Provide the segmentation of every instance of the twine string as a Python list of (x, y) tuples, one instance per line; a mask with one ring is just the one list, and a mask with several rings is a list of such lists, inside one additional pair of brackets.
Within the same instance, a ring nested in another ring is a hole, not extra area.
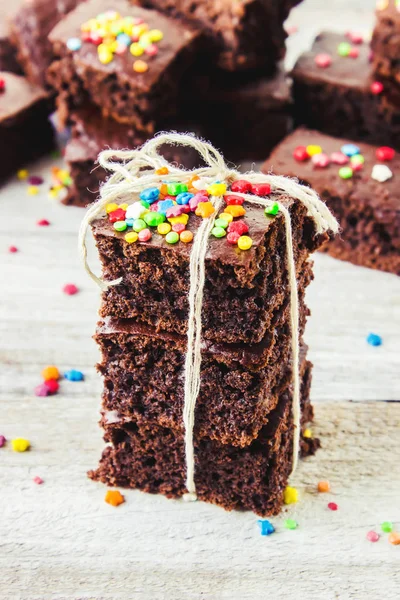
[[(81, 224), (79, 235), (79, 247), (85, 270), (103, 291), (122, 282), (122, 277), (113, 281), (105, 281), (94, 274), (88, 263), (86, 243), (87, 231), (92, 221), (103, 214), (107, 204), (120, 200), (124, 202), (147, 187), (158, 185), (162, 181), (188, 180), (196, 175), (207, 185), (219, 181), (229, 185), (239, 179), (245, 179), (251, 183), (268, 183), (271, 187), (271, 196), (264, 198), (244, 193), (234, 192), (249, 203), (269, 207), (275, 203), (274, 194), (284, 194), (301, 202), (314, 222), (316, 233), (329, 232), (338, 233), (339, 225), (327, 207), (312, 189), (300, 184), (295, 180), (286, 177), (250, 172), (244, 174), (228, 168), (221, 154), (210, 144), (191, 135), (172, 132), (159, 134), (136, 150), (105, 150), (99, 156), (99, 164), (113, 174), (101, 187), (99, 200), (89, 207)], [(196, 403), (200, 389), (202, 314), (202, 308), (205, 279), (205, 260), (210, 232), (214, 224), (213, 217), (202, 220), (194, 238), (189, 260), (189, 306), (187, 336), (187, 349), (184, 366), (184, 401), (183, 418), (185, 430), (186, 487), (185, 500), (196, 500), (194, 444), (193, 439)], [(292, 476), (297, 467), (300, 444), (301, 415), (299, 361), (299, 306), (291, 220), (289, 210), (278, 200), (279, 209), (284, 219), (288, 277), (290, 293), (290, 316), (292, 359), (292, 383), (293, 387), (292, 408), (294, 429), (293, 442)], [(186, 146), (194, 148), (205, 163), (204, 167), (186, 170), (170, 163), (158, 153), (163, 144)], [(208, 200), (213, 204), (216, 216), (223, 203), (223, 196), (212, 196)], [(154, 172), (163, 167), (168, 167), (168, 173), (161, 176)]]

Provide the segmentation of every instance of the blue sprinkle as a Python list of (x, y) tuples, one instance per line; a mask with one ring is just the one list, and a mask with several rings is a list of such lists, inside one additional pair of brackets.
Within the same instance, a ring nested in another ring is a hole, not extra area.
[(129, 219), (125, 219), (125, 221), (128, 227), (132, 227), (135, 219), (131, 218), (127, 218)]
[(357, 146), (353, 144), (346, 144), (341, 147), (341, 152), (347, 156), (350, 157), (355, 155), (360, 154), (360, 148)]
[(124, 33), (121, 33), (117, 35), (117, 42), (128, 47), (129, 46), (131, 45), (132, 41), (130, 36)]
[(378, 346), (382, 345), (382, 340), (381, 336), (378, 335), (373, 333), (369, 333), (366, 339), (367, 339), (367, 343), (373, 346)]
[(275, 529), (271, 522), (267, 520), (260, 519), (257, 522), (259, 526), (261, 535), (264, 536), (268, 536), (275, 532)]
[(140, 199), (151, 204), (158, 200), (159, 196), (159, 190), (156, 186), (151, 188), (147, 188), (140, 193)]
[(83, 373), (77, 370), (73, 369), (70, 370), (64, 373), (65, 380), (66, 379), (70, 381), (83, 381), (84, 377)]
[(162, 214), (166, 215), (168, 209), (173, 207), (174, 206), (174, 202), (171, 200), (163, 200), (165, 201), (160, 201), (158, 204), (158, 212)]
[(194, 196), (192, 193), (186, 192), (182, 192), (176, 196), (176, 202), (181, 205), (185, 205), (189, 203), (190, 199)]
[(80, 39), (75, 37), (71, 37), (73, 38), (69, 38), (66, 43), (68, 49), (72, 51), (76, 51), (80, 49), (82, 47), (82, 43)]

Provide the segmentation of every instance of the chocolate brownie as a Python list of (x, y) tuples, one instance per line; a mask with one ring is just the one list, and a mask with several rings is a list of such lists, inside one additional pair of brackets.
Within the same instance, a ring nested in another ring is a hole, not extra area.
[(400, 108), (399, 97), (376, 81), (370, 57), (370, 49), (367, 43), (354, 44), (343, 34), (324, 32), (317, 37), (311, 50), (300, 56), (292, 72), (296, 122), (312, 129), (316, 129), (337, 137), (346, 137), (378, 144), (386, 144), (400, 149)]
[(0, 94), (0, 181), (15, 173), (17, 169), (29, 161), (34, 159), (51, 150), (54, 142), (52, 128), (48, 120), (49, 108), (48, 96), (42, 88), (31, 84), (23, 77), (12, 73), (0, 72), (0, 77), (4, 82), (4, 89)]
[(387, 0), (377, 2), (377, 22), (373, 34), (371, 45), (373, 52), (373, 67), (376, 74), (379, 79), (384, 82), (385, 87), (392, 87), (400, 93), (400, 6), (396, 0)]
[[(260, 431), (257, 438), (248, 446), (241, 448), (217, 442), (204, 437), (195, 436), (195, 473), (196, 491), (199, 499), (217, 504), (228, 510), (237, 509), (252, 510), (260, 515), (277, 514), (283, 503), (283, 493), (292, 467), (293, 443), (293, 421), (291, 413), (291, 386), (281, 393), (277, 407), (272, 411), (268, 422)], [(113, 486), (137, 488), (150, 493), (160, 493), (172, 498), (181, 496), (185, 491), (185, 478), (186, 472), (183, 434), (179, 431), (149, 422), (139, 422), (135, 419), (125, 422), (116, 417), (110, 419), (104, 418), (105, 440), (113, 444), (105, 449), (98, 469), (89, 473), (90, 477)], [(303, 367), (302, 384), (302, 425), (312, 419), (312, 408), (309, 402), (309, 392), (311, 376), (311, 364), (307, 361)]]
[(47, 83), (46, 72), (52, 60), (52, 46), (48, 39), (48, 35), (53, 28), (64, 16), (78, 5), (83, 0), (24, 0), (10, 21), (13, 45), (17, 48), (17, 58), (30, 82), (45, 87)]
[[(127, 0), (114, 0), (111, 11), (109, 0), (89, 0), (79, 6), (59, 23), (49, 35), (53, 45), (54, 53), (58, 58), (49, 69), (49, 80), (59, 93), (58, 102), (67, 106), (67, 111), (81, 106), (89, 101), (101, 108), (103, 115), (149, 133), (154, 132), (155, 122), (170, 116), (175, 116), (180, 88), (179, 84), (187, 68), (193, 60), (198, 46), (199, 32), (183, 23), (154, 11), (131, 5)], [(105, 41), (111, 36), (113, 41)]]
[[(236, 246), (229, 243), (229, 239), (210, 237), (206, 258), (206, 278), (203, 301), (202, 318), (202, 333), (204, 338), (219, 342), (259, 343), (274, 324), (274, 317), (289, 300), (287, 276), (285, 231), (283, 216), (279, 213), (274, 217), (266, 217), (261, 207), (245, 202), (245, 222), (239, 221), (240, 225), (247, 226), (254, 245), (248, 250), (241, 250)], [(190, 244), (179, 242), (174, 245), (167, 244), (164, 237), (155, 231), (148, 242), (127, 243), (124, 233), (116, 232), (111, 222), (105, 217), (93, 222), (92, 227), (103, 267), (103, 276), (107, 281), (122, 277), (120, 285), (110, 287), (103, 294), (100, 315), (106, 317), (133, 318), (162, 330), (177, 332), (184, 335), (187, 330)], [(314, 251), (328, 237), (315, 235), (314, 224), (301, 203), (282, 194), (275, 197), (289, 208), (292, 220), (294, 253), (298, 274), (305, 273), (304, 287), (308, 284), (311, 274), (306, 262), (310, 252)], [(187, 226), (194, 235), (202, 219), (191, 213)], [(299, 286), (299, 291), (303, 293), (303, 287)]]
[[(341, 234), (324, 246), (323, 250), (336, 257), (356, 264), (391, 272), (400, 275), (400, 155), (387, 147), (378, 147), (362, 143), (355, 143), (348, 139), (334, 138), (308, 129), (299, 129), (290, 135), (280, 144), (263, 165), (263, 171), (296, 177), (316, 190), (334, 213), (341, 225)], [(314, 158), (307, 157), (306, 146), (319, 146), (323, 154), (316, 154)], [(383, 172), (387, 180), (379, 181), (379, 171)], [(360, 154), (363, 158), (361, 168), (356, 163)], [(348, 157), (342, 151), (355, 154), (355, 158)], [(350, 166), (350, 178), (342, 179), (343, 175), (348, 175)], [(352, 169), (352, 163), (357, 165)]]
[(212, 64), (229, 71), (260, 68), (267, 72), (273, 70), (277, 61), (283, 58), (285, 51), (285, 42), (286, 34), (282, 24), (288, 14), (287, 5), (283, 11), (280, 0), (242, 0), (236, 3), (229, 0), (221, 0), (217, 3), (213, 0), (141, 0), (141, 4), (154, 7), (176, 18), (184, 18), (192, 22), (206, 33)]
[(16, 51), (11, 42), (10, 35), (10, 29), (9, 20), (22, 2), (22, 0), (16, 0), (11, 8), (7, 2), (0, 2), (0, 71), (4, 71), (13, 72), (17, 74), (22, 74), (21, 68), (16, 59)]
[(225, 158), (231, 161), (250, 160), (261, 160), (289, 131), (292, 119), (292, 104), (291, 85), (281, 64), (272, 75), (237, 74), (225, 73), (209, 69), (205, 74), (193, 76), (190, 87), (191, 91), (186, 110), (193, 114), (194, 109), (204, 125), (204, 136), (223, 151)]
[[(100, 186), (110, 174), (97, 164), (98, 155), (101, 151), (108, 148), (119, 149), (133, 149), (143, 144), (149, 137), (142, 132), (138, 132), (131, 126), (116, 122), (111, 119), (103, 118), (99, 110), (93, 106), (88, 106), (71, 114), (71, 137), (65, 149), (65, 157), (72, 179), (72, 183), (68, 190), (68, 195), (64, 198), (63, 203), (79, 206), (86, 206), (97, 199)], [(199, 154), (192, 148), (166, 145), (161, 151), (163, 155), (168, 161), (182, 166), (188, 170), (200, 166)], [(168, 129), (189, 130), (190, 126), (169, 124)]]

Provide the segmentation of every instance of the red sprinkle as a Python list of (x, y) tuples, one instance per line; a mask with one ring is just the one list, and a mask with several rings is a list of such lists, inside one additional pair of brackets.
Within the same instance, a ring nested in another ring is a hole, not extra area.
[(38, 221), (37, 220), (37, 225), (40, 226), (49, 226), (50, 224), (50, 222), (46, 219), (42, 219)]
[(232, 193), (233, 192), (248, 193), (251, 191), (252, 187), (251, 183), (246, 180), (238, 180), (234, 182), (233, 182), (231, 186)]
[(380, 538), (379, 534), (376, 532), (372, 530), (367, 533), (367, 540), (371, 542), (377, 542)]
[(228, 233), (227, 238), (228, 243), (235, 245), (236, 245), (240, 237), (240, 234), (235, 231)]
[(44, 382), (44, 384), (47, 388), (48, 389), (50, 394), (55, 394), (59, 389), (59, 383), (54, 379), (49, 379)]
[(10, 253), (14, 253), (18, 252), (18, 248), (15, 246), (10, 246), (8, 250)]
[(181, 223), (176, 223), (172, 225), (172, 231), (179, 233), (182, 233), (186, 228), (185, 224)]
[(350, 49), (349, 54), (348, 56), (352, 58), (357, 58), (359, 55), (359, 49), (355, 47), (354, 47)]
[(43, 182), (44, 181), (42, 177), (38, 176), (30, 176), (28, 179), (28, 183), (31, 185), (41, 185)]
[(378, 95), (382, 93), (384, 88), (383, 84), (380, 82), (376, 81), (372, 83), (370, 87), (371, 92), (375, 95)]
[(3, 78), (0, 78), (0, 92), (6, 91), (5, 90), (6, 86), (5, 81)]
[(271, 188), (270, 184), (265, 183), (261, 183), (259, 184), (253, 184), (251, 189), (252, 193), (258, 196), (266, 196), (270, 194), (271, 192)]
[(363, 37), (360, 33), (351, 31), (350, 31), (346, 33), (346, 37), (353, 43), (355, 44), (359, 44), (363, 43)]
[(120, 208), (108, 213), (109, 221), (112, 223), (125, 220), (126, 212), (126, 211)]
[(45, 397), (49, 395), (50, 395), (50, 391), (48, 387), (44, 383), (37, 385), (34, 390), (35, 396), (40, 397)]
[(333, 511), (339, 510), (338, 509), (338, 505), (336, 503), (332, 502), (331, 502), (329, 503), (328, 504), (328, 508)]
[(308, 154), (305, 146), (299, 146), (297, 147), (296, 147), (293, 153), (293, 156), (297, 161), (302, 162), (306, 161), (310, 158), (309, 154)]
[(322, 153), (320, 153), (312, 156), (311, 160), (314, 166), (318, 168), (326, 168), (330, 163), (330, 159), (326, 154)]
[(39, 485), (43, 484), (44, 482), (44, 481), (41, 477), (37, 476), (36, 475), (33, 479), (33, 482)]
[(234, 233), (232, 232), (239, 234), (239, 236), (243, 235), (249, 231), (249, 227), (248, 226), (243, 220), (239, 220), (237, 221), (233, 221), (229, 223), (228, 230), (229, 233)]
[(4, 435), (0, 435), (0, 447), (3, 447), (5, 445), (6, 441), (6, 439)]
[(349, 162), (349, 158), (346, 155), (339, 151), (335, 152), (333, 152), (330, 157), (332, 162), (336, 164), (343, 165), (347, 164)]
[(332, 59), (330, 55), (325, 53), (320, 53), (315, 56), (314, 60), (316, 65), (321, 68), (326, 68), (330, 66), (332, 62)]
[(66, 284), (63, 288), (63, 292), (68, 295), (73, 295), (77, 293), (78, 293), (79, 290), (77, 286), (73, 284)]
[(378, 160), (383, 161), (390, 161), (394, 158), (395, 154), (395, 150), (393, 148), (385, 146), (383, 146), (376, 149), (376, 156)]
[(229, 194), (224, 196), (224, 199), (227, 205), (242, 205), (244, 201), (244, 199), (240, 196), (233, 194)]

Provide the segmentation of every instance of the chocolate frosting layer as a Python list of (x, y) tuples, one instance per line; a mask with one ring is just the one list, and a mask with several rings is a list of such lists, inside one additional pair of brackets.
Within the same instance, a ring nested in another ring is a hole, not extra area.
[(44, 89), (36, 85), (30, 84), (25, 77), (2, 71), (0, 76), (5, 82), (5, 87), (4, 91), (0, 93), (0, 121), (3, 122), (17, 115), (40, 100), (45, 100), (48, 96)]

